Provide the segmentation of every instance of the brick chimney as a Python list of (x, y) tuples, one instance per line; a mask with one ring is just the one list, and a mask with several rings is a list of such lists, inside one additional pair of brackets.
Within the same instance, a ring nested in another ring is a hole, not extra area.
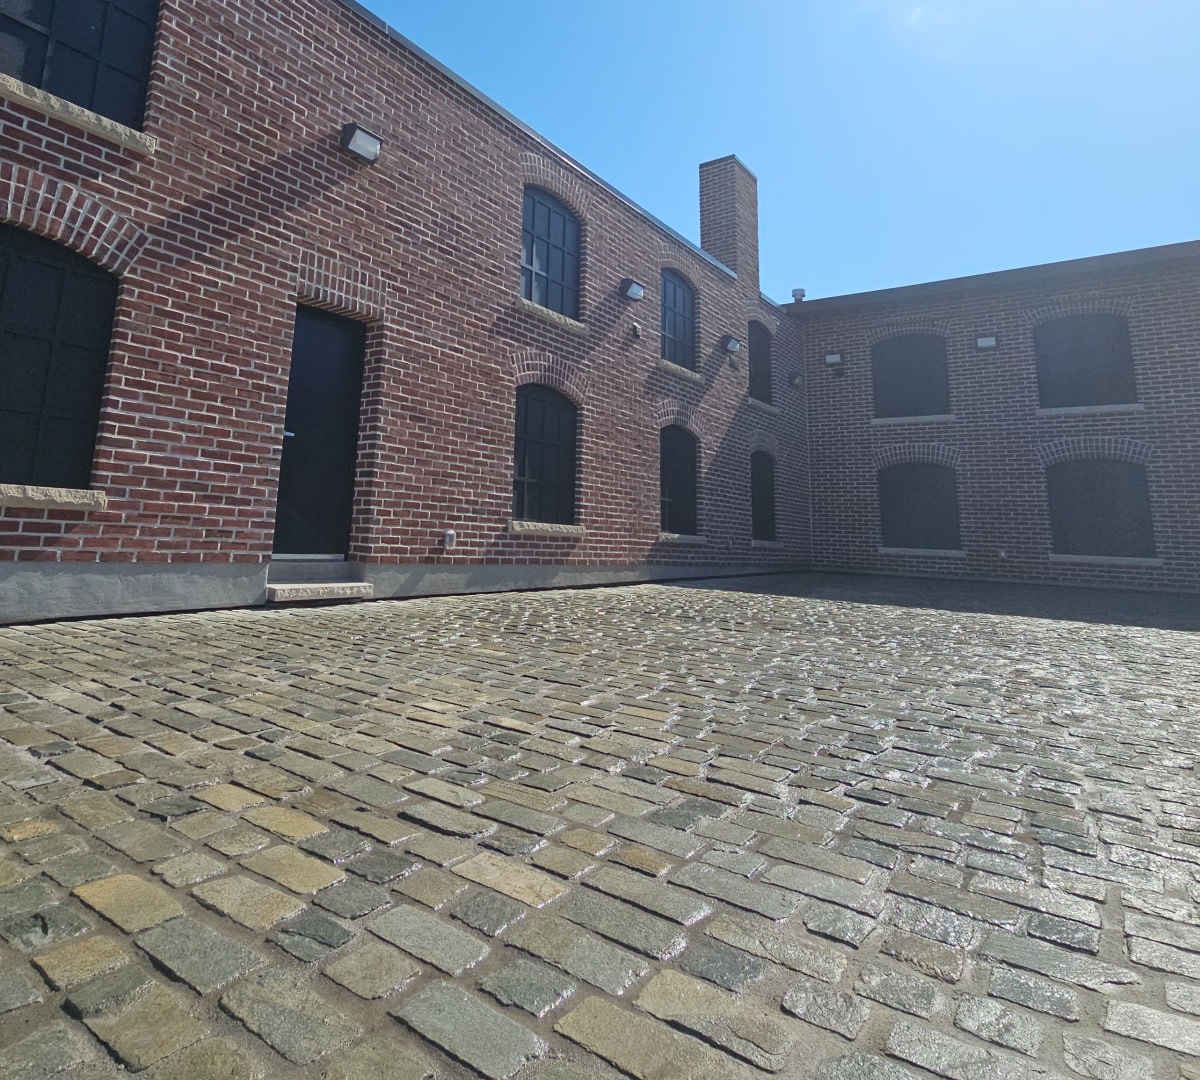
[(740, 281), (756, 294), (759, 289), (757, 178), (733, 154), (699, 165), (701, 248), (736, 272)]

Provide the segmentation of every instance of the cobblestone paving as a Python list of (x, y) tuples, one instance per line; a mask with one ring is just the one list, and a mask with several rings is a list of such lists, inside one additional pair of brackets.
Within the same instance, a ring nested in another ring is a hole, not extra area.
[(814, 1077), (818, 1080), (1197, 1080), (1200, 1076), (1200, 635), (1193, 630), (1043, 618), (891, 603), (881, 582), (802, 578), (391, 602), (308, 610), (236, 611), (0, 629), (0, 1078), (105, 1077), (142, 1069), (149, 1078), (322, 1077), (339, 1080), (522, 1076), (534, 1080)]

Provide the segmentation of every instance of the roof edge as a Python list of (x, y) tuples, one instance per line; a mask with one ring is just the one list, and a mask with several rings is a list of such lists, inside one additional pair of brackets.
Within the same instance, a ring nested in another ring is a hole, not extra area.
[(540, 144), (550, 153), (572, 169), (576, 170), (595, 183), (658, 230), (684, 246), (716, 269), (736, 279), (736, 272), (696, 244), (650, 213), (588, 168), (561, 149), (396, 30), (380, 17), (367, 9), (357, 0), (335, 0), (340, 4), (383, 32), (386, 36), (435, 70), (497, 115)]
[(782, 306), (790, 314), (802, 317), (809, 312), (822, 312), (899, 301), (944, 297), (996, 288), (1016, 287), (1054, 276), (1119, 270), (1200, 257), (1200, 240), (1178, 243), (1035, 265), (885, 289), (793, 302)]

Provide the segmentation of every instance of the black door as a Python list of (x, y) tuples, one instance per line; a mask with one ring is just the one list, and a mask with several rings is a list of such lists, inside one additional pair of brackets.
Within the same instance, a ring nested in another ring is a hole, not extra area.
[(359, 410), (363, 372), (364, 326), (354, 321), (311, 308), (298, 307), (289, 379), (274, 538), (274, 553), (290, 555), (346, 555), (348, 547), (353, 496)]

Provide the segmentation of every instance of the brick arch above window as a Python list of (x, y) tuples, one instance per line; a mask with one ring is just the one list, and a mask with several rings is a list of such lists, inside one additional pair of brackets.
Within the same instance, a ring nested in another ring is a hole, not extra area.
[(777, 437), (772, 432), (755, 429), (750, 431), (747, 440), (747, 449), (749, 453), (764, 452), (777, 460), (780, 455)]
[(951, 324), (943, 320), (917, 319), (902, 319), (881, 324), (865, 331), (863, 337), (863, 343), (868, 349), (881, 342), (896, 338), (912, 335), (928, 335), (949, 338), (952, 330)]
[(78, 187), (43, 175), (27, 167), (0, 160), (0, 222), (11, 224), (62, 245), (117, 276), (125, 274), (150, 241), (149, 235), (134, 222)]
[(879, 469), (898, 464), (915, 463), (924, 463), (945, 466), (956, 469), (963, 463), (963, 455), (960, 449), (942, 443), (905, 443), (885, 446), (874, 449), (871, 453), (871, 459), (874, 466)]
[[(540, 188), (561, 201), (580, 221), (581, 230), (586, 234), (585, 223), (587, 215), (591, 208), (592, 194), (588, 187), (575, 176), (541, 156), (529, 153), (521, 156), (518, 163), (518, 177), (523, 185)], [(586, 235), (582, 239), (586, 244)]]
[(1148, 464), (1152, 457), (1152, 450), (1149, 444), (1130, 438), (1110, 436), (1077, 436), (1035, 446), (1036, 459), (1044, 467), (1068, 461), (1092, 458), (1105, 458), (1143, 465)]
[(587, 398), (589, 379), (587, 372), (581, 369), (578, 364), (567, 360), (551, 352), (532, 349), (524, 349), (512, 353), (509, 358), (515, 387), (531, 384), (539, 384), (551, 387), (570, 399), (577, 406), (582, 406)]
[(312, 251), (303, 251), (300, 256), (296, 279), (296, 298), (307, 305), (336, 313), (370, 319), (381, 319), (383, 312), (383, 290), (380, 275), (375, 270), (345, 261), (336, 255)]
[(696, 438), (702, 445), (705, 441), (705, 426), (702, 417), (697, 409), (690, 405), (671, 399), (659, 401), (655, 411), (655, 423), (659, 430), (672, 425), (684, 428)]
[(1026, 325), (1032, 329), (1044, 323), (1065, 317), (1080, 315), (1116, 315), (1128, 318), (1133, 312), (1134, 305), (1128, 297), (1105, 297), (1083, 298), (1076, 300), (1063, 300), (1025, 310), (1022, 314)]

